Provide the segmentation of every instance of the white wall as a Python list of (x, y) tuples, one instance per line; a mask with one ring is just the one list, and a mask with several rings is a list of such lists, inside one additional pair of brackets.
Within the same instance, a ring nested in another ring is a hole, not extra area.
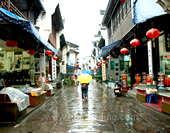
[(68, 65), (75, 65), (76, 61), (75, 63), (75, 53), (70, 53), (68, 57)]

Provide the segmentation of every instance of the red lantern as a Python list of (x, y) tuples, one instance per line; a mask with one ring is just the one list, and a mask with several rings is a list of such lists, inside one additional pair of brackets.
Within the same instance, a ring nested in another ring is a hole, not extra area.
[(140, 45), (140, 41), (138, 39), (134, 39), (130, 41), (130, 44), (136, 48), (136, 46), (139, 46)]
[(128, 53), (128, 49), (127, 48), (123, 48), (119, 51), (123, 54), (124, 54)]
[(126, 0), (121, 0), (122, 3), (126, 2), (124, 1)]
[(57, 60), (59, 58), (57, 56), (53, 56), (53, 60)]
[(79, 67), (79, 64), (76, 64), (76, 67)]
[(99, 68), (97, 65), (97, 70)]
[(157, 29), (153, 28), (149, 30), (148, 30), (146, 34), (147, 37), (153, 39), (153, 42), (155, 38), (159, 37), (160, 33), (161, 32)]
[(14, 47), (18, 46), (18, 42), (13, 40), (6, 40), (5, 42), (6, 46), (10, 47)]
[(104, 64), (106, 64), (106, 61), (101, 62)]
[(100, 66), (102, 63), (101, 62), (97, 65)]
[(108, 56), (105, 58), (108, 60), (111, 58)]
[(28, 49), (27, 52), (28, 54), (33, 55), (37, 52), (34, 50)]
[(46, 54), (49, 55), (50, 55), (54, 52), (47, 50), (46, 50)]

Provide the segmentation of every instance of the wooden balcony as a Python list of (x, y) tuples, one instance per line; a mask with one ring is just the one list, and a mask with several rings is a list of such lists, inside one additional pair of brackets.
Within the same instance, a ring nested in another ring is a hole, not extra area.
[(13, 13), (22, 18), (27, 20), (27, 18), (18, 10), (10, 0), (0, 0), (0, 7), (1, 7)]

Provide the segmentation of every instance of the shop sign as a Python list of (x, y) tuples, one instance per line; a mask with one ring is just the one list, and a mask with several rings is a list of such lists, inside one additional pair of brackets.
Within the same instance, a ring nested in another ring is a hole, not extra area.
[(56, 79), (56, 60), (53, 60), (52, 58), (52, 80)]
[(148, 43), (147, 47), (148, 45), (148, 58), (149, 70), (149, 74), (153, 74), (153, 69), (152, 56), (152, 42), (150, 41), (146, 42)]
[(102, 62), (102, 75), (103, 81), (106, 80), (106, 64), (103, 64)]

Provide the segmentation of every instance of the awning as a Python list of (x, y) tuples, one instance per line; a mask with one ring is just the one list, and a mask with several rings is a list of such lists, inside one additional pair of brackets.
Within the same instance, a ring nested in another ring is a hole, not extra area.
[(135, 24), (141, 23), (147, 21), (145, 20), (150, 19), (154, 17), (162, 15), (167, 14), (159, 4), (155, 2), (157, 1), (154, 0), (133, 0), (133, 8), (132, 23)]
[(72, 66), (67, 64), (67, 68), (72, 69), (82, 69), (80, 67)]
[(111, 49), (115, 47), (120, 45), (121, 44), (121, 40), (119, 40), (111, 44), (104, 47), (102, 47), (101, 52), (98, 56), (95, 57), (97, 58), (103, 57), (109, 55)]
[(15, 40), (19, 42), (18, 47), (25, 49), (25, 50), (30, 49), (35, 49), (35, 50), (39, 48), (40, 47), (53, 51), (56, 54), (58, 54), (58, 50), (56, 49), (49, 43), (42, 38), (41, 39), (40, 35), (36, 29), (31, 22), (32, 21), (26, 20), (4, 9), (0, 7), (0, 30), (1, 28), (0, 37), (1, 39), (6, 40), (11, 39)]

